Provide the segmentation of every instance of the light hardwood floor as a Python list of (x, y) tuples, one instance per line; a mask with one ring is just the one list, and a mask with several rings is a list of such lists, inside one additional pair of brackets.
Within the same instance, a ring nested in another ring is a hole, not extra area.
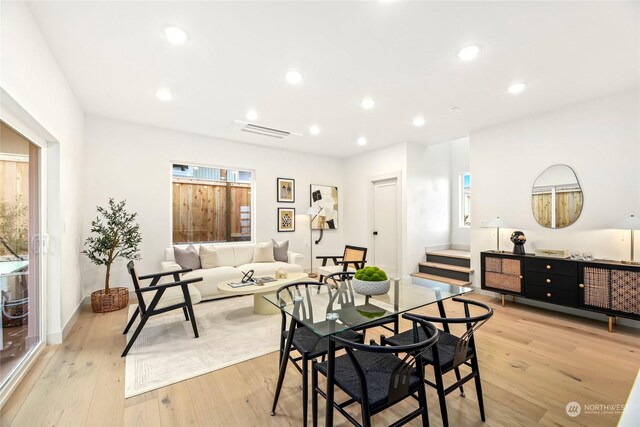
[[(273, 353), (205, 375), (125, 400), (124, 395), (124, 359), (119, 357), (125, 343), (121, 330), (125, 324), (125, 310), (108, 314), (94, 314), (86, 306), (63, 345), (47, 347), (0, 413), (0, 422), (2, 426), (203, 426), (301, 426), (300, 377), (296, 371), (289, 369), (276, 416), (269, 415), (277, 374), (277, 354)], [(451, 426), (527, 426), (531, 425), (586, 426), (616, 426), (620, 414), (585, 413), (571, 419), (565, 412), (565, 407), (570, 400), (583, 404), (624, 404), (640, 365), (640, 336), (637, 329), (619, 326), (613, 334), (608, 333), (604, 322), (593, 321), (517, 304), (501, 307), (497, 299), (475, 294), (475, 299), (489, 302), (495, 308), (495, 316), (478, 332), (477, 340), (487, 416), (485, 425), (480, 421), (474, 385), (469, 382), (464, 399), (455, 392), (447, 397)], [(374, 425), (387, 425), (407, 411), (414, 402), (406, 401), (374, 417)], [(441, 425), (437, 399), (434, 390), (428, 388), (431, 425)], [(448, 315), (460, 314), (455, 303), (446, 303)], [(336, 413), (335, 425), (348, 425), (344, 418)], [(435, 306), (421, 310), (435, 315)], [(324, 411), (324, 402), (320, 401), (320, 413)], [(379, 335), (368, 332), (367, 339)]]

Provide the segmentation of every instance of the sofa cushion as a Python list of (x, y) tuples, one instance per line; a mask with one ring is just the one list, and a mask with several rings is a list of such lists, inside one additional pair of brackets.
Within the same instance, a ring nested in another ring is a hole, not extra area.
[(283, 242), (279, 243), (272, 239), (274, 257), (275, 261), (288, 262), (288, 254), (289, 242), (288, 240)]
[(234, 246), (230, 245), (223, 245), (225, 246), (219, 245), (214, 246), (217, 253), (220, 265), (223, 266), (236, 266), (235, 259)]
[(273, 243), (271, 242), (267, 242), (265, 243), (257, 243), (255, 246), (253, 258), (252, 263), (270, 262), (274, 262)]
[(215, 247), (211, 245), (200, 245), (199, 252), (201, 264), (203, 269), (208, 269), (222, 266), (219, 259), (218, 253)]
[(255, 244), (240, 244), (234, 245), (235, 263), (232, 265), (236, 266), (251, 263), (253, 259)]
[(201, 268), (201, 264), (198, 252), (194, 246), (191, 243), (186, 249), (182, 249), (178, 247), (174, 246), (174, 256), (177, 264), (178, 264), (184, 269), (190, 269), (195, 270)]
[(270, 276), (275, 277), (276, 271), (281, 268), (288, 272), (303, 272), (303, 268), (299, 265), (295, 264), (290, 264), (282, 262), (278, 262), (264, 263), (251, 263), (239, 266), (238, 267), (239, 270), (246, 272), (250, 270), (254, 270), (254, 277), (266, 276)]

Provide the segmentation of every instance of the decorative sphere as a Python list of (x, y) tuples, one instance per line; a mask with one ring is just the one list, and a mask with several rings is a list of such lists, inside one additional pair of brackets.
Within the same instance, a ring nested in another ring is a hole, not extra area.
[(515, 245), (524, 245), (526, 241), (526, 237), (522, 231), (514, 231), (511, 236), (510, 239), (514, 244)]

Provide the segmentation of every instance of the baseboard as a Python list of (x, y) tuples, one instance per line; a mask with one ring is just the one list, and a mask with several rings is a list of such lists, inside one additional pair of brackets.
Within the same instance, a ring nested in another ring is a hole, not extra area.
[(451, 249), (456, 250), (466, 251), (470, 251), (470, 245), (455, 244), (451, 244), (450, 247)]
[[(525, 305), (571, 315), (598, 321), (607, 322), (607, 317), (605, 314), (597, 313), (585, 310), (571, 308), (529, 299), (521, 298), (516, 296), (516, 304)], [(630, 319), (619, 317), (618, 321), (620, 325), (629, 326), (640, 330), (640, 322)], [(499, 294), (491, 291), (484, 290), (474, 287), (474, 293), (494, 297), (500, 299)], [(506, 296), (506, 305), (513, 305), (513, 304), (509, 295)]]
[(448, 244), (443, 244), (426, 246), (425, 248), (425, 252), (431, 252), (444, 250), (449, 249), (451, 245), (447, 243)]
[(81, 308), (85, 305), (90, 304), (90, 296), (85, 296), (80, 302), (65, 324), (61, 331), (51, 332), (47, 334), (47, 345), (58, 344), (62, 343), (66, 338), (74, 325), (79, 315)]

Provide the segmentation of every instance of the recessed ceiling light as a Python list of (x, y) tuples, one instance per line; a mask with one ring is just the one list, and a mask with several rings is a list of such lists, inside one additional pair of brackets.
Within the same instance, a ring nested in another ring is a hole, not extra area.
[(254, 110), (249, 110), (246, 114), (246, 118), (249, 120), (257, 120), (258, 116), (257, 112)]
[(463, 48), (459, 51), (457, 55), (459, 59), (464, 61), (468, 61), (472, 60), (477, 57), (481, 49), (479, 46), (475, 45), (471, 45)]
[(370, 110), (371, 109), (375, 106), (375, 102), (373, 99), (369, 98), (364, 98), (361, 103), (362, 108), (366, 110)]
[(316, 135), (320, 134), (320, 130), (319, 126), (316, 125), (312, 125), (309, 130), (309, 131), (312, 135)]
[(448, 112), (455, 113), (460, 112), (462, 108), (461, 106), (453, 106), (448, 109), (450, 111)]
[(188, 39), (188, 35), (185, 31), (180, 28), (173, 26), (168, 26), (164, 28), (164, 33), (170, 43), (177, 45), (185, 43)]
[(527, 85), (526, 83), (520, 82), (521, 83), (517, 83), (510, 85), (507, 89), (509, 93), (514, 94), (518, 94), (524, 91)]
[(414, 126), (419, 127), (423, 126), (426, 122), (426, 121), (423, 116), (418, 116), (414, 118), (413, 123)]
[(357, 139), (357, 143), (359, 146), (363, 146), (367, 144), (367, 139), (364, 137), (360, 137)]
[(173, 96), (169, 89), (161, 88), (156, 91), (156, 97), (160, 100), (164, 101), (168, 101), (173, 99)]
[(291, 70), (287, 72), (285, 76), (286, 80), (289, 84), (296, 85), (302, 82), (302, 75), (299, 71), (293, 70)]

